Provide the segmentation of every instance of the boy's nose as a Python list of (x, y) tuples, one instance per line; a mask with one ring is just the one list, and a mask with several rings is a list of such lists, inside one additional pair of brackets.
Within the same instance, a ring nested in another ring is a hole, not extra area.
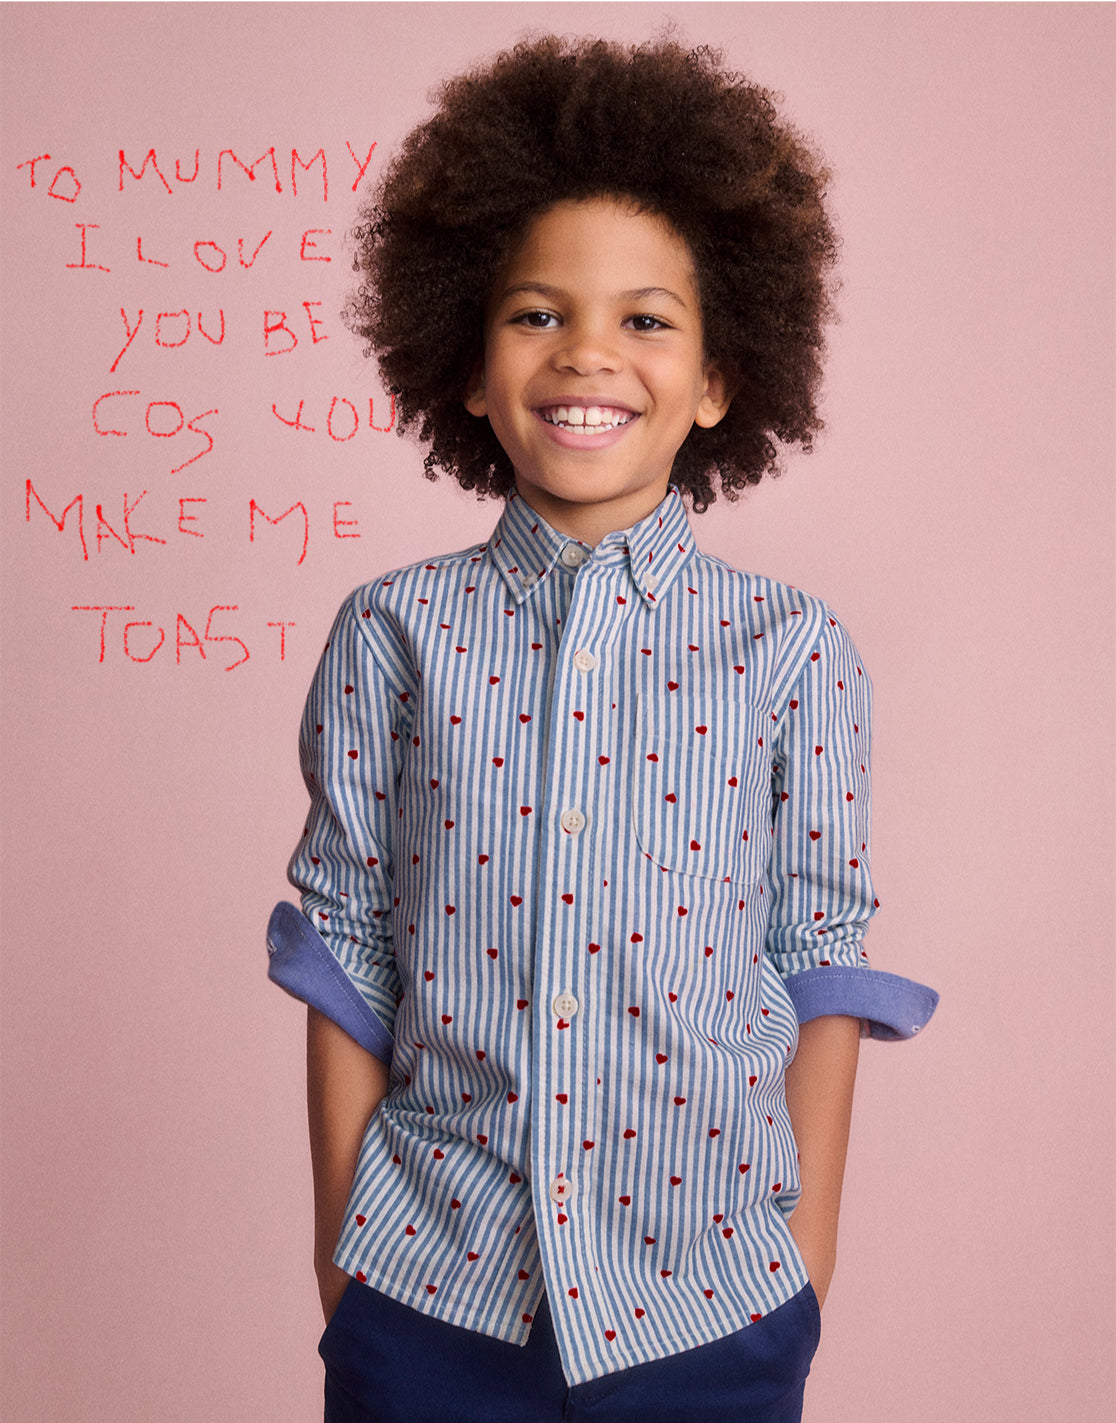
[(617, 369), (621, 360), (617, 344), (606, 332), (591, 327), (570, 325), (566, 329), (566, 339), (554, 354), (557, 368), (583, 375), (591, 375), (603, 371), (613, 371)]

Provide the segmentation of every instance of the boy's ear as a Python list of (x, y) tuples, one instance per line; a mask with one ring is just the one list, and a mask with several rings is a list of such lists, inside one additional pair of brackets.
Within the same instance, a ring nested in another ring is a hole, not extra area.
[(464, 401), (465, 407), (470, 414), (479, 417), (487, 416), (483, 363), (479, 360), (471, 372), (467, 383)]
[(736, 390), (736, 385), (730, 383), (718, 366), (708, 364), (705, 369), (706, 383), (695, 416), (695, 424), (709, 429), (719, 423), (726, 413)]

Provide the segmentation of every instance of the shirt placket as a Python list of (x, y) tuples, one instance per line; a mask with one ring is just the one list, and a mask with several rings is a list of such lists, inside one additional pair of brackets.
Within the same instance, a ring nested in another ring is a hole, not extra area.
[(609, 655), (616, 638), (617, 594), (627, 572), (619, 555), (589, 558), (585, 551), (568, 544), (561, 561), (577, 572), (556, 661), (551, 694), (545, 826), (539, 847), (538, 881), (541, 891), (536, 931), (532, 1141), (535, 1206), (546, 1287), (554, 1316), (572, 1316), (558, 1334), (567, 1348), (586, 1331), (581, 1315), (592, 1308), (595, 1250), (590, 1209), (598, 1094), (597, 1031), (598, 1004), (594, 1004), (591, 941), (596, 930), (598, 861), (596, 838), (603, 832), (616, 792), (610, 775), (612, 726), (611, 703), (613, 672)]

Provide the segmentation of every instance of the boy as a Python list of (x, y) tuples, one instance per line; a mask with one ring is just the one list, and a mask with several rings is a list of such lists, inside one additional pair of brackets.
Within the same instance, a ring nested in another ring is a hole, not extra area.
[(774, 466), (774, 442), (810, 444), (835, 241), (821, 201), (825, 172), (758, 91), (702, 52), (543, 39), (447, 85), (437, 115), (409, 138), (359, 232), (366, 278), (352, 313), (396, 396), (399, 421), (431, 445), (426, 463), (508, 503), (489, 544), (388, 574), (355, 593), (338, 616), (308, 700), (301, 744), (311, 815), (290, 869), (304, 912), (280, 905), (270, 930), (271, 976), (309, 1004), (308, 1077), (328, 1419), (797, 1419), (830, 1276), (861, 1020), (879, 1037), (910, 1036), (930, 1018), (936, 995), (867, 967), (861, 943), (875, 904), (868, 869), (869, 682), (844, 631), (819, 600), (704, 557), (694, 549), (681, 494), (700, 510)]

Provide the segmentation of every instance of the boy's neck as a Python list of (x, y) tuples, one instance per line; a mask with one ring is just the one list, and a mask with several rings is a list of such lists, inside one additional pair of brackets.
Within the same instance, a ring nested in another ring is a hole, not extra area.
[(517, 485), (520, 497), (556, 531), (589, 547), (594, 547), (610, 533), (628, 530), (653, 513), (668, 493), (666, 488), (656, 491), (642, 490), (630, 496), (598, 503), (578, 503), (557, 498), (536, 486), (521, 488)]

